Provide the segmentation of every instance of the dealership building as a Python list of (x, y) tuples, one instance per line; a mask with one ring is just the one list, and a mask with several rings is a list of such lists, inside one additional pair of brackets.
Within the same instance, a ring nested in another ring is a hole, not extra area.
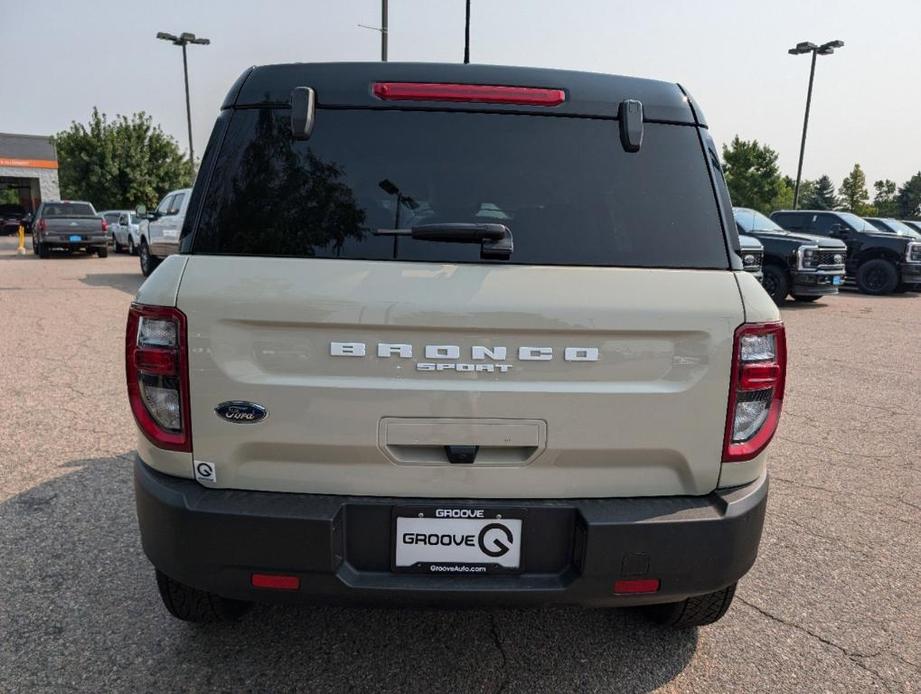
[(55, 148), (49, 137), (43, 136), (0, 133), (0, 191), (13, 190), (18, 197), (18, 202), (27, 212), (34, 211), (42, 200), (51, 200), (60, 199), (57, 156)]

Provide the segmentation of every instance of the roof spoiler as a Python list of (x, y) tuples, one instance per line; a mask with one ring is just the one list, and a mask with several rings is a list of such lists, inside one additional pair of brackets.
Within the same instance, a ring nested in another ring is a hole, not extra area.
[(315, 118), (316, 97), (314, 89), (307, 87), (297, 87), (292, 90), (290, 99), (291, 111), (291, 127), (292, 137), (299, 140), (308, 139), (312, 131)]

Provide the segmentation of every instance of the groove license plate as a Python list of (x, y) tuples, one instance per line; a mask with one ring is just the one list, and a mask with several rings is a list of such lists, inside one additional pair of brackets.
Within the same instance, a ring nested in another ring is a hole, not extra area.
[(395, 519), (395, 544), (393, 556), (394, 571), (415, 571), (433, 574), (452, 574), (503, 573), (518, 572), (521, 568), (521, 553), (523, 520), (521, 512), (500, 512), (475, 509), (446, 509), (420, 510), (410, 515), (412, 509), (398, 509)]

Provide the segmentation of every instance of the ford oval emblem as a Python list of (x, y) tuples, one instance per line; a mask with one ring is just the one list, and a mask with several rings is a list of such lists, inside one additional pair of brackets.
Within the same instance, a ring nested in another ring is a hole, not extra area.
[(246, 424), (255, 423), (264, 419), (268, 416), (268, 412), (266, 408), (260, 404), (251, 402), (234, 400), (221, 403), (214, 409), (217, 415), (228, 422)]

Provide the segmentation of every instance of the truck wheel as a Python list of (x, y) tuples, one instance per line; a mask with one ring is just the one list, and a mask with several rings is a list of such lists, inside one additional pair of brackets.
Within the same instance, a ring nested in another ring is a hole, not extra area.
[(146, 240), (142, 239), (140, 243), (139, 254), (140, 265), (142, 273), (145, 277), (149, 276), (156, 268), (159, 264), (160, 260), (151, 255)]
[(129, 235), (127, 248), (129, 255), (133, 256), (136, 255), (137, 251), (133, 242), (133, 238)]
[(872, 259), (863, 263), (857, 270), (856, 281), (858, 288), (862, 293), (873, 295), (880, 295), (892, 293), (899, 284), (899, 277), (897, 268), (889, 261), (881, 259)]
[(679, 629), (708, 625), (716, 622), (725, 615), (733, 599), (737, 584), (732, 585), (719, 591), (699, 596), (692, 597), (680, 602), (657, 605), (651, 605), (644, 608), (648, 617), (657, 623)]
[(34, 256), (39, 254), (39, 244), (35, 237), (34, 233), (32, 236), (32, 248)]
[(225, 598), (193, 588), (170, 578), (156, 569), (156, 579), (159, 593), (166, 609), (175, 617), (184, 621), (200, 623), (230, 621), (238, 619), (250, 609), (252, 603)]
[(816, 296), (802, 295), (792, 294), (794, 299), (799, 302), (814, 302), (820, 298), (820, 296)]
[(48, 259), (51, 254), (50, 248), (47, 243), (41, 241), (38, 245), (38, 254), (40, 258), (44, 259)]
[(97, 254), (99, 258), (106, 258), (108, 255), (108, 247), (106, 246), (101, 246), (96, 249)]
[(782, 305), (789, 291), (789, 282), (786, 271), (777, 265), (769, 264), (763, 267), (763, 279), (762, 283), (765, 289), (771, 298), (778, 306)]

